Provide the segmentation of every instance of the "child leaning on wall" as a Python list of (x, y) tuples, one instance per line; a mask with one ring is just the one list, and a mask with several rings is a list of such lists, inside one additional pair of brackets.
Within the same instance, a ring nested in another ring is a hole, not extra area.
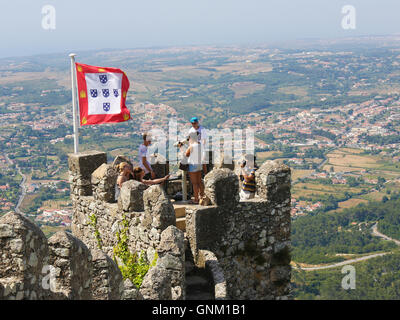
[(255, 161), (255, 155), (246, 154), (239, 162), (241, 168), (240, 177), (242, 184), (240, 192), (240, 201), (243, 201), (255, 198), (256, 191), (255, 172), (257, 168)]

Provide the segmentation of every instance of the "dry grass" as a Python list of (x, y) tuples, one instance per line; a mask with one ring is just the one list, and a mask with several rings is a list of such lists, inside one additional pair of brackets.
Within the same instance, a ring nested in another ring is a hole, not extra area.
[(66, 206), (68, 205), (69, 201), (64, 201), (60, 200), (58, 201), (50, 200), (46, 200), (48, 201), (44, 201), (42, 207), (46, 209), (62, 209)]
[(361, 203), (368, 203), (368, 200), (355, 198), (354, 198), (341, 202), (339, 202), (339, 207), (338, 211), (342, 210), (346, 208), (351, 208), (356, 206)]
[(259, 84), (252, 82), (234, 82), (230, 87), (234, 92), (235, 93), (234, 98), (237, 99), (244, 97), (257, 91), (261, 90), (265, 88), (265, 85)]
[(258, 152), (257, 155), (257, 159), (260, 158), (260, 159), (262, 158), (266, 158), (271, 157), (275, 154), (281, 155), (282, 153), (279, 151), (261, 151), (263, 152)]
[(397, 93), (400, 89), (399, 85), (393, 84), (384, 84), (382, 85), (378, 85), (374, 87), (366, 89), (360, 88), (355, 89), (351, 90), (348, 94), (351, 96), (358, 96), (367, 94), (367, 95), (372, 93), (381, 95), (392, 94)]
[(363, 153), (363, 150), (362, 149), (346, 148), (342, 148), (338, 150), (341, 152), (354, 154), (358, 154)]
[(295, 169), (291, 169), (291, 173), (292, 181), (294, 181), (298, 179), (298, 178), (302, 178), (309, 175), (314, 170), (307, 170)]
[(63, 226), (56, 227), (52, 226), (48, 226), (44, 225), (45, 226), (41, 226), (41, 229), (43, 233), (44, 233), (46, 237), (50, 237), (51, 236), (55, 233), (61, 231), (65, 231), (70, 229)]
[(273, 68), (271, 64), (267, 63), (258, 63), (246, 62), (242, 61), (244, 62), (235, 62), (221, 66), (215, 67), (214, 68), (220, 72), (227, 73), (231, 73), (241, 75), (248, 75), (263, 72), (268, 72), (272, 71)]
[(26, 211), (26, 209), (32, 202), (37, 196), (37, 194), (26, 194), (20, 206), (21, 211), (24, 212)]
[(291, 86), (287, 87), (283, 87), (278, 89), (278, 92), (280, 92), (284, 94), (293, 94), (297, 96), (306, 97), (308, 94), (308, 92), (306, 88), (305, 87), (295, 86)]
[(119, 148), (108, 152), (114, 158), (119, 155), (123, 155), (131, 158), (136, 156), (137, 154), (137, 150), (132, 150), (128, 148)]
[(370, 156), (361, 156), (352, 154), (348, 154), (340, 152), (335, 152), (327, 155), (329, 159), (329, 164), (335, 166), (355, 168), (374, 168), (379, 167), (378, 160), (376, 157)]
[(333, 166), (334, 168), (334, 172), (353, 172), (358, 173), (365, 169), (361, 167), (355, 167), (337, 166), (333, 165), (329, 164), (323, 166), (323, 170), (328, 171), (330, 171), (330, 168)]
[(367, 199), (371, 201), (381, 201), (382, 199), (386, 194), (382, 192), (380, 192), (374, 191), (360, 197)]

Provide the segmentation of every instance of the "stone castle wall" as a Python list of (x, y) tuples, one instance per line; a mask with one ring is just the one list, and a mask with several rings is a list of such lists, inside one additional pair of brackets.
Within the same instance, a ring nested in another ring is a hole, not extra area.
[(227, 297), (231, 299), (287, 299), (289, 295), (290, 275), (291, 271), (290, 264), (290, 169), (286, 166), (268, 160), (256, 172), (256, 178), (258, 197), (244, 202), (239, 202), (238, 195), (238, 178), (230, 169), (215, 169), (205, 176), (205, 193), (210, 199), (213, 205), (209, 207), (191, 207), (186, 209), (186, 218), (187, 234), (193, 255), (197, 263), (202, 265), (205, 251), (211, 252), (215, 255), (224, 276), (221, 280), (221, 291), (226, 290)]
[(123, 293), (122, 276), (119, 270), (113, 261), (90, 249), (80, 240), (66, 232), (59, 232), (47, 239), (41, 230), (29, 220), (18, 213), (10, 212), (0, 218), (0, 299), (15, 300), (63, 300), (68, 299), (72, 300), (95, 299), (101, 300), (112, 299), (120, 299)]
[[(184, 260), (185, 262), (183, 232), (175, 227), (175, 215), (173, 207), (161, 186), (147, 187), (135, 181), (130, 181), (124, 184), (118, 202), (115, 202), (115, 186), (117, 175), (113, 166), (106, 163), (106, 154), (101, 152), (89, 152), (70, 155), (69, 160), (71, 195), (74, 208), (72, 229), (73, 233), (60, 232), (47, 239), (38, 227), (22, 215), (11, 212), (0, 218), (0, 299), (68, 299), (72, 300), (91, 299), (103, 300), (122, 299), (130, 300), (153, 299), (184, 299), (185, 295)], [(130, 252), (144, 252), (151, 261), (157, 251), (158, 257), (156, 265), (150, 268), (145, 277), (139, 290), (128, 280), (124, 281), (118, 266), (114, 260), (113, 249), (117, 243), (117, 233), (121, 234), (126, 227)]]
[[(106, 153), (92, 152), (78, 155), (70, 155), (69, 159), (71, 194), (74, 210), (72, 225), (72, 233), (86, 244), (90, 249), (101, 249), (110, 257), (114, 258), (114, 249), (118, 243), (118, 236), (122, 231), (124, 227), (128, 227), (128, 243), (130, 251), (140, 254), (144, 252), (149, 262), (153, 260), (157, 251), (158, 257), (157, 265), (165, 268), (171, 282), (173, 299), (184, 299), (184, 248), (183, 233), (175, 227), (176, 222), (174, 208), (162, 187), (157, 184), (149, 187), (137, 181), (129, 180), (123, 184), (117, 202), (115, 202), (115, 185), (117, 177), (117, 173), (114, 167), (106, 162)], [(165, 245), (169, 242), (174, 245)], [(164, 275), (160, 271), (158, 275)]]
[[(69, 166), (71, 194), (74, 210), (72, 228), (72, 233), (60, 232), (47, 239), (38, 227), (21, 215), (11, 212), (0, 218), (0, 299), (185, 299), (185, 244), (184, 233), (177, 228), (174, 208), (163, 188), (158, 185), (148, 187), (136, 181), (129, 181), (123, 184), (117, 202), (115, 198), (115, 185), (117, 173), (113, 165), (107, 163), (106, 153), (93, 151), (69, 156)], [(214, 283), (216, 299), (287, 299), (290, 295), (289, 289), (290, 277), (290, 168), (272, 161), (266, 161), (256, 172), (257, 198), (239, 203), (238, 176), (228, 168), (215, 168), (205, 176), (205, 191), (212, 204), (208, 206), (186, 206), (186, 237), (196, 264), (210, 270)], [(114, 256), (114, 249), (118, 243), (118, 239), (125, 231), (130, 252), (145, 253), (150, 262), (157, 252), (157, 264), (148, 271), (139, 290), (128, 280), (123, 281), (122, 275), (116, 263), (122, 262)]]

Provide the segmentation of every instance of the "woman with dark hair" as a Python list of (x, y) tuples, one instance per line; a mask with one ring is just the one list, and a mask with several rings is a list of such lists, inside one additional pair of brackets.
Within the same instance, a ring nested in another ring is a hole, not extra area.
[(145, 171), (140, 167), (135, 167), (133, 171), (133, 175), (134, 179), (135, 180), (147, 185), (151, 185), (158, 184), (162, 183), (168, 179), (170, 175), (164, 176), (166, 177), (150, 180), (148, 180), (144, 179), (145, 173)]

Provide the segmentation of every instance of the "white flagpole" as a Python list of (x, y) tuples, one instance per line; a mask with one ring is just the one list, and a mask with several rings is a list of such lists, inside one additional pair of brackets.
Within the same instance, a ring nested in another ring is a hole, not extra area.
[(71, 58), (71, 81), (72, 95), (73, 115), (73, 121), (74, 141), (74, 152), (75, 154), (79, 152), (79, 144), (78, 133), (77, 112), (77, 102), (76, 91), (77, 93), (76, 86), (76, 77), (75, 62), (75, 58), (76, 54), (72, 53), (68, 56)]

